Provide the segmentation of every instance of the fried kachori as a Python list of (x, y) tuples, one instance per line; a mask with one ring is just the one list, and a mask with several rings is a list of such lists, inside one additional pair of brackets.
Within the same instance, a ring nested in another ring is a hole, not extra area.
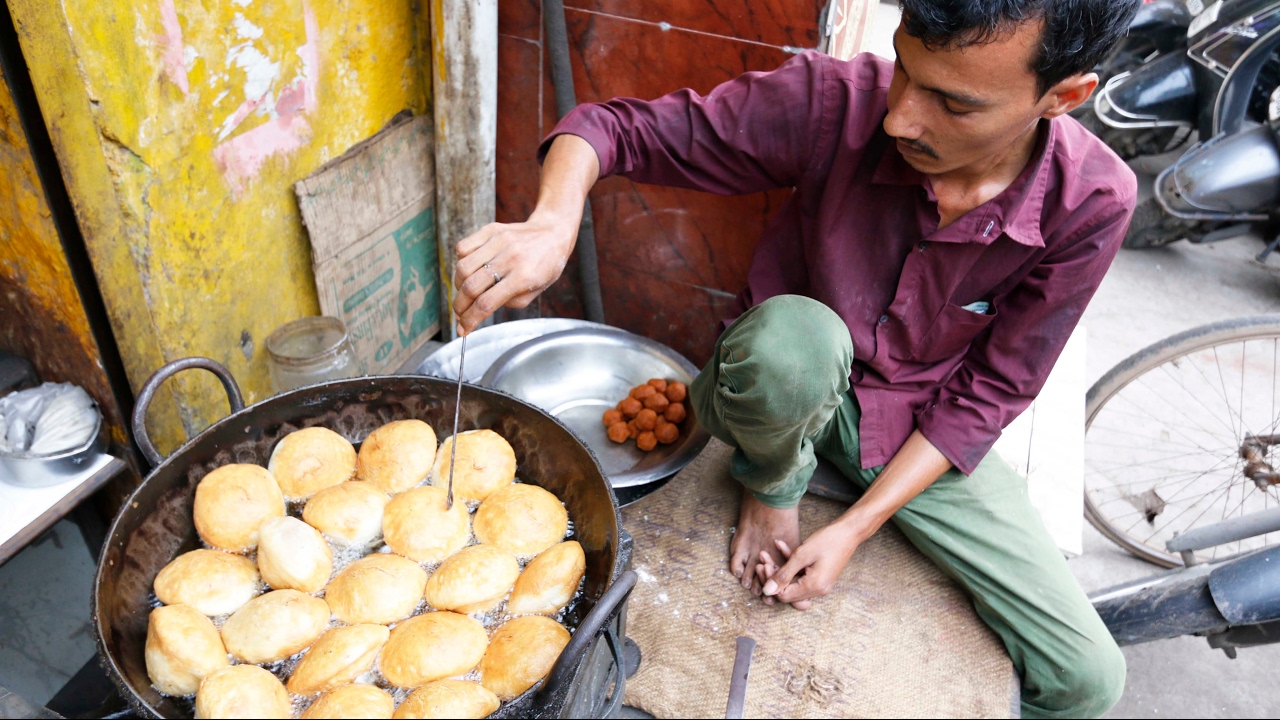
[(480, 506), (474, 518), (474, 533), (480, 543), (494, 545), (521, 557), (535, 555), (563, 540), (568, 528), (568, 515), (564, 506), (555, 495), (536, 485), (516, 483), (490, 495)]
[(228, 464), (215, 469), (201, 479), (195, 493), (193, 517), (197, 533), (204, 542), (216, 548), (233, 552), (245, 552), (257, 546), (259, 526), (268, 518), (285, 515), (284, 498), (276, 481), (267, 469), (252, 464)]
[(392, 495), (402, 492), (422, 483), (426, 480), (437, 457), (437, 437), (431, 426), (420, 420), (411, 419), (390, 422), (373, 431), (362, 443), (358, 456), (357, 476)]
[(570, 540), (558, 544), (542, 552), (529, 563), (516, 581), (506, 607), (506, 613), (513, 615), (551, 615), (560, 611), (572, 600), (585, 573), (585, 555), (581, 546), (577, 541)]
[(394, 699), (389, 693), (373, 685), (361, 683), (355, 683), (339, 687), (321, 696), (300, 716), (305, 719), (341, 720), (388, 719), (393, 718), (394, 706)]
[(218, 550), (198, 549), (180, 555), (163, 568), (157, 576), (153, 585), (157, 598), (166, 605), (187, 605), (208, 616), (218, 616), (232, 613), (261, 592), (261, 581), (257, 567), (253, 561), (243, 556)]
[(144, 654), (147, 672), (155, 688), (164, 695), (187, 696), (196, 692), (202, 679), (230, 665), (223, 643), (213, 622), (198, 610), (184, 605), (169, 605), (150, 611)]
[(394, 717), (398, 720), (428, 720), (453, 718), (476, 719), (487, 717), (499, 708), (500, 702), (496, 695), (476, 682), (447, 679), (429, 683), (417, 689), (396, 709)]
[[(454, 496), (465, 501), (483, 501), (494, 492), (512, 483), (516, 474), (516, 456), (510, 444), (496, 432), (486, 429), (461, 432), (456, 439), (458, 450), (454, 468), (453, 486)], [(451, 437), (444, 440), (432, 471), (432, 484), (442, 487), (448, 486), (449, 466), (455, 438)]]
[(355, 476), (357, 461), (356, 451), (348, 440), (332, 430), (322, 427), (311, 427), (292, 432), (279, 441), (273, 450), (268, 463), (268, 468), (275, 477), (285, 497), (291, 500), (305, 500), (321, 490), (349, 480)]
[(379, 657), (378, 663), (381, 673), (394, 687), (415, 688), (432, 681), (463, 675), (475, 668), (484, 656), (488, 643), (488, 636), (483, 625), (477, 620), (468, 616), (448, 611), (435, 611), (416, 616), (396, 625)]
[(511, 590), (520, 573), (519, 563), (511, 553), (491, 545), (474, 545), (462, 549), (444, 561), (428, 580), (424, 592), (425, 599), (434, 609), (451, 610), (465, 614), (486, 612), (496, 607)]
[(222, 670), (205, 678), (200, 685), (195, 704), (195, 718), (208, 720), (216, 719), (291, 718), (292, 706), (284, 685), (269, 671), (253, 665), (237, 665)]
[(243, 662), (256, 664), (273, 662), (287, 658), (305, 649), (317, 640), (327, 628), (330, 620), (330, 610), (325, 601), (292, 589), (271, 591), (250, 601), (228, 618), (221, 628), (221, 636), (228, 652)]
[(487, 651), (480, 664), (481, 683), (503, 701), (515, 698), (547, 675), (570, 639), (570, 633), (556, 621), (543, 616), (534, 615), (512, 619), (504, 624), (493, 634)]
[(325, 596), (332, 613), (343, 622), (350, 624), (371, 623), (383, 625), (403, 620), (412, 614), (422, 599), (424, 587), (428, 579), (427, 574), (419, 565), (403, 557), (389, 553), (374, 553), (352, 563), (339, 572), (326, 589)]
[(295, 668), (287, 683), (287, 688), (291, 694), (310, 695), (331, 690), (354, 681), (359, 676), (371, 670), (378, 653), (386, 642), (390, 632), (385, 626), (376, 624), (358, 624), (332, 628), (324, 633), (310, 648)]
[(370, 483), (362, 481), (348, 481), (319, 491), (308, 500), (303, 510), (303, 520), (338, 543), (355, 546), (370, 544), (381, 536), (384, 508), (391, 499), (388, 495)]
[(433, 486), (414, 488), (394, 497), (386, 507), (383, 519), (383, 533), (385, 542), (394, 552), (417, 562), (440, 562), (467, 545), (470, 535), (470, 517), (465, 503), (455, 502), (451, 509), (446, 509), (446, 490)]

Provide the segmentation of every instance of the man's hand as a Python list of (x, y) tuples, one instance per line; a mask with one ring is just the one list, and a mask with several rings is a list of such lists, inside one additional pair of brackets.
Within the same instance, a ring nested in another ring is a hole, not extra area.
[(454, 307), (463, 334), (471, 331), (500, 307), (524, 308), (560, 276), (576, 242), (586, 196), (599, 174), (599, 160), (593, 147), (582, 138), (572, 135), (559, 135), (554, 141), (544, 161), (537, 207), (525, 223), (489, 224), (457, 244), (458, 261), (454, 280), (457, 284)]
[(458, 259), (455, 281), (457, 285), (454, 308), (464, 332), (469, 332), (500, 307), (525, 308), (560, 276), (574, 245), (581, 215), (574, 217), (540, 217), (537, 212), (526, 222), (509, 224), (491, 223), (457, 245)]
[(793, 551), (784, 543), (778, 543), (778, 549), (787, 561), (776, 570), (771, 555), (762, 551), (756, 573), (770, 578), (762, 589), (767, 601), (771, 597), (801, 610), (808, 608), (811, 600), (829, 593), (857, 547), (883, 525), (889, 518), (951, 467), (951, 463), (920, 431), (916, 429), (858, 501), (837, 520), (814, 533)]
[(762, 571), (770, 577), (763, 589), (764, 596), (791, 604), (798, 610), (807, 610), (813, 599), (827, 595), (833, 589), (840, 574), (861, 542), (864, 534), (860, 528), (853, 527), (847, 515), (814, 533), (793, 551), (780, 540), (776, 546), (786, 562), (780, 568), (772, 569), (772, 557), (762, 552)]

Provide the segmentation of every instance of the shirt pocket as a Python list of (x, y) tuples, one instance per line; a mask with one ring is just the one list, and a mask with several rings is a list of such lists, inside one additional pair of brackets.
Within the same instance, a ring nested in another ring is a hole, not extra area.
[(912, 347), (909, 360), (924, 363), (936, 363), (953, 358), (965, 351), (970, 345), (991, 323), (998, 315), (993, 305), (989, 313), (979, 313), (949, 302), (916, 344)]

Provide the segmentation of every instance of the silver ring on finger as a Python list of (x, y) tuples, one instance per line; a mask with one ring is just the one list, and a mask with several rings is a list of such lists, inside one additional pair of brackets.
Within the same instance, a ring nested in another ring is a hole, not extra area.
[(495, 285), (501, 282), (502, 279), (500, 274), (497, 272), (492, 270), (491, 264), (487, 263), (483, 264), (483, 269), (490, 270), (492, 276), (494, 280)]

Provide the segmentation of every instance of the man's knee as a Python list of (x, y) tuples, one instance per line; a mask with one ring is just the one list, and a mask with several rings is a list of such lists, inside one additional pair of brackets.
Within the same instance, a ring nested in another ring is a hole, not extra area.
[(724, 343), (728, 356), (721, 359), (731, 362), (744, 362), (749, 366), (762, 387), (770, 389), (810, 385), (805, 380), (816, 378), (839, 382), (847, 380), (852, 362), (852, 344), (847, 326), (837, 314), (822, 303), (802, 296), (785, 295), (774, 297), (755, 307), (729, 331)]
[(1109, 635), (1104, 638), (1098, 638), (1075, 653), (1065, 667), (1059, 668), (1058, 691), (1043, 699), (1045, 707), (1039, 708), (1045, 717), (1095, 718), (1101, 716), (1117, 703), (1123, 693), (1126, 677), (1126, 661), (1121, 651)]

